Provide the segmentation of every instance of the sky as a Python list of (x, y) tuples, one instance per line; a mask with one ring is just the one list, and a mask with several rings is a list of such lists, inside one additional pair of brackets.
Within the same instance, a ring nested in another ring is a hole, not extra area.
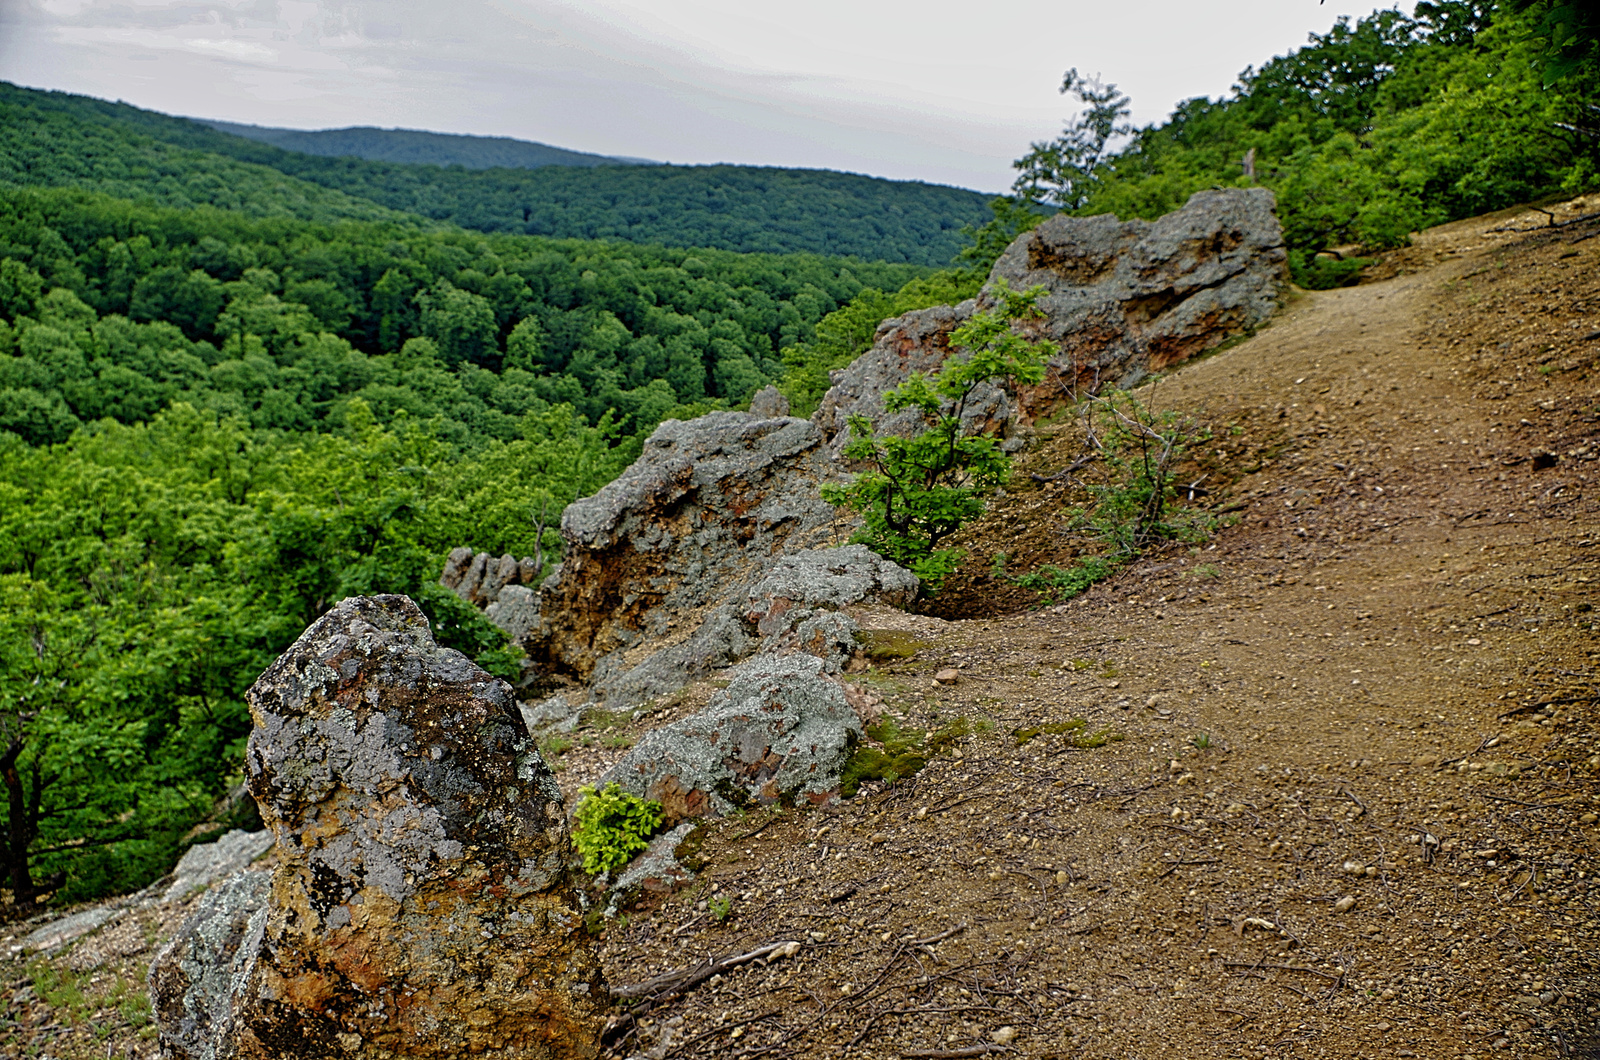
[(1074, 106), (1058, 92), (1065, 68), (1099, 74), (1131, 95), (1136, 122), (1160, 121), (1180, 99), (1226, 94), (1241, 69), (1294, 49), (1342, 15), (1365, 16), (1373, 5), (1331, 0), (1016, 0), (992, 9), (973, 0), (588, 0), (0, 0), (0, 78), (25, 86), (65, 90), (186, 116), (305, 129), (369, 125), (515, 137), (583, 151), (689, 164), (714, 162), (823, 168), (996, 191), (1010, 186), (1012, 160), (1057, 133)]

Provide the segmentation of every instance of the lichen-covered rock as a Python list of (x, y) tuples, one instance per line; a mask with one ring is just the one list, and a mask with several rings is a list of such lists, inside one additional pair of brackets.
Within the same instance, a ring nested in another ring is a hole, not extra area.
[(698, 714), (647, 733), (601, 780), (601, 786), (614, 781), (636, 795), (660, 802), (668, 822), (708, 815), (720, 815), (750, 804), (810, 802), (820, 804), (835, 798), (847, 758), (863, 732), (840, 684), (827, 676), (821, 660), (805, 653), (781, 656), (757, 655), (729, 671), (730, 683)]
[[(795, 418), (764, 419), (744, 413), (723, 412), (688, 421), (665, 421), (647, 440), (641, 457), (614, 482), (565, 509), (560, 529), (568, 547), (558, 573), (541, 587), (541, 627), (523, 641), (533, 659), (551, 671), (593, 682), (597, 699), (613, 696), (613, 685), (657, 653), (690, 643), (719, 607), (735, 599), (780, 553), (808, 544), (808, 535), (836, 518), (834, 509), (820, 499), (818, 485), (830, 471), (816, 426)], [(687, 664), (729, 657), (725, 637), (708, 634), (681, 650)], [(638, 699), (625, 683), (614, 685), (618, 696)], [(655, 685), (642, 674), (631, 681), (634, 686)]]
[[(436, 646), (423, 613), (405, 596), (342, 600), (262, 675), (247, 695), (255, 724), (247, 754), (249, 786), (278, 845), (269, 906), (247, 975), (230, 983), (230, 1054), (243, 1058), (588, 1057), (595, 1055), (604, 989), (567, 874), (568, 838), (560, 792), (527, 733), (510, 688), (456, 652)], [(194, 977), (170, 976), (158, 966), (153, 981), (172, 984), (155, 1000), (158, 1013), (193, 1009), (195, 1004), (170, 994)], [(163, 1046), (169, 1056), (190, 1057), (173, 1025), (162, 1024)]]
[(523, 585), (506, 585), (499, 590), (495, 600), (484, 608), (484, 617), (507, 633), (515, 644), (538, 626), (540, 615), (540, 599), (537, 592)]
[(617, 876), (611, 886), (611, 909), (640, 892), (658, 895), (671, 893), (685, 886), (694, 879), (694, 873), (678, 860), (678, 850), (698, 826), (694, 823), (686, 821), (651, 840), (647, 848), (630, 862)]
[(746, 621), (761, 638), (760, 650), (765, 653), (804, 652), (822, 660), (829, 673), (838, 673), (856, 650), (857, 623), (841, 610), (854, 605), (873, 604), (906, 607), (915, 599), (920, 585), (913, 573), (859, 544), (836, 548), (807, 550), (780, 557), (763, 578), (749, 590)]
[[(969, 400), (965, 416), (969, 430), (1014, 437), (1021, 423), (1045, 415), (1069, 401), (1074, 390), (1106, 384), (1130, 386), (1144, 376), (1202, 352), (1265, 321), (1275, 309), (1288, 278), (1283, 238), (1270, 190), (1251, 188), (1198, 191), (1184, 207), (1153, 222), (1056, 215), (1014, 241), (996, 262), (989, 281), (1003, 280), (1017, 291), (1041, 284), (1047, 291), (1038, 304), (1045, 317), (1023, 328), (1031, 337), (1051, 340), (1058, 347), (1041, 385), (1022, 389), (1015, 404), (996, 388), (984, 388)], [(915, 371), (933, 375), (950, 355), (950, 334), (974, 313), (992, 306), (988, 289), (975, 300), (917, 311), (882, 323), (870, 351), (837, 374), (815, 417), (835, 453), (848, 441), (848, 418), (860, 413), (888, 432), (912, 426), (904, 417), (886, 417), (882, 396)]]
[(150, 969), (149, 990), (164, 1057), (198, 1060), (230, 1060), (239, 1055), (234, 1024), (235, 1007), (253, 971), (268, 913), (270, 873), (243, 870), (203, 895), (196, 911), (158, 953)]

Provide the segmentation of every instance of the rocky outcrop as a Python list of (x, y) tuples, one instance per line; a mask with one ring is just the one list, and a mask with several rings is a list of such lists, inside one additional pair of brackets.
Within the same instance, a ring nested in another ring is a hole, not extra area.
[[(568, 877), (569, 842), (560, 791), (527, 734), (509, 686), (434, 641), (422, 612), (405, 596), (346, 599), (308, 629), (247, 693), (255, 724), (247, 752), (248, 784), (276, 838), (277, 862), (265, 911), (244, 916), (244, 904), (218, 898), (151, 971), (164, 1054), (175, 1057), (592, 1057), (595, 1053), (604, 989)], [(202, 1022), (214, 1053), (195, 1045)]]
[(626, 791), (660, 802), (669, 823), (707, 815), (720, 815), (748, 805), (807, 802), (822, 804), (836, 798), (844, 765), (862, 734), (862, 726), (841, 685), (827, 676), (821, 660), (805, 653), (782, 656), (759, 655), (730, 672), (731, 682), (698, 714), (647, 733), (622, 761), (602, 778), (601, 785), (615, 781)]
[(770, 385), (758, 391), (752, 398), (749, 408), (750, 414), (764, 419), (789, 417), (791, 413), (789, 401), (775, 386)]
[(261, 943), (269, 909), (271, 878), (266, 872), (244, 870), (204, 894), (196, 911), (161, 949), (151, 967), (149, 989), (154, 1019), (160, 1034), (163, 1057), (190, 1060), (229, 1060), (240, 1055), (234, 1023), (238, 999), (246, 991)]
[[(1104, 384), (1130, 386), (1146, 375), (1203, 352), (1263, 322), (1274, 311), (1288, 279), (1285, 248), (1271, 193), (1263, 188), (1200, 191), (1182, 208), (1154, 221), (1056, 215), (1018, 238), (997, 261), (990, 276), (1020, 290), (1042, 284), (1046, 292), (1038, 304), (1045, 317), (1024, 329), (1058, 345), (1041, 385), (1024, 389), (1015, 402), (993, 389), (975, 394), (966, 416), (969, 429), (1014, 436), (1021, 423), (1059, 409), (1075, 391)], [(909, 313), (881, 324), (871, 350), (836, 374), (815, 418), (836, 454), (846, 444), (850, 415), (864, 414), (882, 429), (895, 430), (910, 425), (884, 416), (883, 394), (915, 372), (934, 374), (950, 354), (950, 334), (976, 312), (992, 305), (987, 291), (976, 300)]]
[[(817, 492), (829, 468), (819, 431), (809, 422), (793, 418), (762, 419), (746, 413), (723, 412), (688, 421), (666, 421), (647, 439), (642, 456), (609, 486), (567, 507), (560, 526), (567, 547), (563, 561), (541, 589), (541, 627), (523, 641), (537, 664), (594, 684), (598, 696), (635, 700), (683, 685), (683, 678), (729, 662), (742, 651), (738, 597), (781, 553), (807, 545), (837, 514)], [(663, 650), (674, 654), (667, 688), (648, 674), (628, 675)]]
[(858, 544), (829, 549), (808, 550), (778, 558), (762, 579), (748, 591), (745, 623), (760, 640), (759, 650), (767, 655), (798, 651), (820, 658), (828, 672), (837, 673), (856, 650), (855, 635), (860, 628), (843, 610), (861, 604), (881, 604), (902, 608), (910, 606), (920, 586), (914, 574)]
[(463, 600), (481, 608), (489, 607), (501, 599), (506, 588), (536, 584), (541, 565), (535, 558), (525, 557), (519, 560), (508, 554), (496, 558), (485, 552), (474, 552), (471, 548), (459, 547), (449, 553), (439, 584), (450, 589)]

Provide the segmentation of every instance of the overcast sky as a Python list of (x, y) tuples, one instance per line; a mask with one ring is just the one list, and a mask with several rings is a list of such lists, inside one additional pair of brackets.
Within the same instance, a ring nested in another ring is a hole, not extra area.
[(301, 129), (369, 125), (516, 137), (573, 149), (683, 163), (721, 162), (830, 168), (998, 191), (1011, 183), (1011, 163), (1034, 140), (1051, 137), (1072, 108), (1057, 92), (1065, 67), (1100, 73), (1132, 95), (1137, 121), (1159, 121), (1179, 99), (1226, 93), (1240, 69), (1297, 47), (1343, 14), (1364, 15), (1374, 6), (1334, 0), (1017, 0), (991, 8), (973, 0), (588, 0), (0, 0), (0, 79), (129, 102), (169, 113)]

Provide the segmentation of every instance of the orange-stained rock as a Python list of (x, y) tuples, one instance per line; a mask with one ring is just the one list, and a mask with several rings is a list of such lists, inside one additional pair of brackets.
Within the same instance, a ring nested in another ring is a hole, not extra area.
[[(422, 612), (405, 596), (346, 599), (311, 627), (258, 681), (248, 694), (255, 725), (248, 751), (249, 785), (277, 839), (278, 862), (265, 905), (246, 917), (236, 903), (221, 922), (189, 924), (152, 968), (152, 992), (165, 1056), (199, 1060), (237, 1058), (575, 1058), (596, 1056), (605, 988), (568, 879), (568, 834), (559, 790), (528, 736), (509, 687), (457, 652), (437, 647)], [(207, 968), (207, 952), (228, 966)]]

